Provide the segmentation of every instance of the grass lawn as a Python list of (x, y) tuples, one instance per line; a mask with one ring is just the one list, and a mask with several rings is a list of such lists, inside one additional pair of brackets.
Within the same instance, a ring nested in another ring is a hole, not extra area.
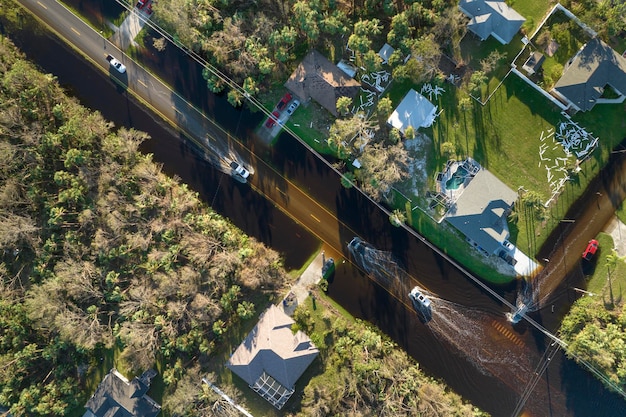
[[(501, 54), (506, 56), (506, 62), (511, 62), (521, 49), (523, 45), (521, 41), (522, 36), (518, 33), (509, 44), (504, 45), (494, 38), (490, 36), (486, 40), (482, 41), (470, 32), (461, 40), (461, 52), (464, 62), (468, 65), (475, 71), (481, 69), (481, 61), (488, 57), (493, 51), (497, 51)], [(507, 63), (500, 66), (507, 67)]]
[[(566, 156), (560, 144), (552, 143), (540, 157), (541, 138), (564, 119), (559, 109), (543, 96), (512, 73), (505, 80), (484, 107), (472, 100), (471, 110), (462, 111), (457, 103), (467, 94), (447, 83), (443, 85), (446, 90), (435, 102), (443, 111), (431, 129), (421, 129), (433, 139), (434, 150), (426, 164), (428, 172), (433, 173), (445, 165), (446, 159), (438, 151), (441, 144), (447, 141), (455, 145), (458, 157), (471, 156), (488, 169), (515, 191), (520, 187), (538, 192), (544, 201), (548, 200), (552, 193), (547, 170), (549, 162)], [(546, 220), (540, 221), (521, 212), (518, 222), (510, 225), (513, 242), (532, 256), (538, 250), (552, 228), (564, 215), (571, 203), (577, 199), (607, 159), (610, 150), (626, 136), (626, 121), (623, 116), (625, 105), (599, 105), (592, 112), (576, 114), (572, 119), (600, 139), (600, 146), (588, 161), (581, 165), (581, 170), (576, 178), (566, 184), (556, 203), (549, 207)], [(474, 272), (482, 276), (491, 276), (489, 267), (467, 250), (466, 242), (452, 231), (444, 231), (428, 216), (414, 209), (416, 200), (424, 207), (418, 196), (408, 195), (403, 188), (403, 192), (411, 201), (401, 197), (396, 200), (396, 206), (406, 210), (409, 224)], [(420, 91), (420, 87), (407, 82), (394, 83), (387, 93), (396, 106), (410, 87)]]
[[(459, 109), (457, 104), (464, 93), (456, 89), (451, 90), (442, 96), (440, 106), (444, 111), (431, 130), (436, 147), (446, 141), (454, 143), (459, 157), (472, 156), (484, 167), (492, 172), (512, 189), (516, 190), (521, 186), (528, 190), (538, 191), (546, 201), (551, 193), (545, 168), (541, 163), (539, 152), (542, 132), (548, 132), (562, 117), (559, 110), (546, 99), (516, 76), (510, 74), (484, 107), (472, 100), (472, 109), (464, 112)], [(527, 247), (526, 236), (514, 236), (513, 242), (523, 249)], [(563, 152), (551, 146), (544, 158), (555, 158)], [(439, 158), (439, 167), (445, 163), (444, 158)]]
[(622, 259), (618, 260), (617, 265), (610, 267), (610, 280), (609, 277), (609, 268), (607, 265), (607, 257), (612, 254), (612, 249), (614, 246), (614, 242), (611, 236), (605, 233), (600, 233), (597, 237), (600, 249), (595, 259), (592, 264), (591, 274), (588, 279), (587, 291), (594, 294), (593, 297), (599, 297), (606, 308), (612, 308), (610, 301), (610, 290), (612, 290), (615, 302), (620, 303), (624, 302), (626, 297), (623, 290), (626, 289), (626, 262)]
[(514, 0), (506, 2), (512, 7), (521, 15), (526, 18), (526, 21), (522, 27), (528, 29), (529, 35), (533, 33), (536, 28), (551, 9), (554, 2), (547, 2), (544, 0), (527, 0), (517, 1)]

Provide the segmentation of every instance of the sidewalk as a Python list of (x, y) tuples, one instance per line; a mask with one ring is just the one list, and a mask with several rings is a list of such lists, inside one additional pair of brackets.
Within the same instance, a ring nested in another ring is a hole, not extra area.
[(604, 231), (612, 236), (614, 243), (615, 250), (618, 256), (626, 256), (626, 225), (621, 222), (617, 217), (618, 216), (614, 216), (605, 227)]
[(304, 302), (309, 295), (309, 288), (317, 284), (322, 278), (323, 257), (326, 259), (323, 249), (314, 259), (298, 279), (293, 285), (290, 292), (285, 297), (277, 307), (281, 308), (287, 315), (292, 316), (295, 310), (299, 304)]
[(138, 46), (134, 40), (150, 17), (151, 13), (148, 12), (147, 6), (140, 10), (137, 7), (133, 7), (130, 13), (119, 28), (116, 27), (110, 23), (109, 24), (116, 32), (111, 36), (110, 41), (116, 45), (121, 51), (126, 51), (130, 45)]

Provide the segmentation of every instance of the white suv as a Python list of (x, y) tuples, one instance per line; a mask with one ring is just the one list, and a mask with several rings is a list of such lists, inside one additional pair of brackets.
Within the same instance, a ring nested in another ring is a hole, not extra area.
[(287, 109), (286, 112), (290, 115), (296, 110), (299, 105), (300, 104), (298, 100), (294, 100)]
[(109, 61), (111, 66), (115, 68), (118, 72), (123, 73), (127, 72), (126, 71), (126, 67), (118, 60), (114, 57), (110, 55), (109, 54), (110, 59)]

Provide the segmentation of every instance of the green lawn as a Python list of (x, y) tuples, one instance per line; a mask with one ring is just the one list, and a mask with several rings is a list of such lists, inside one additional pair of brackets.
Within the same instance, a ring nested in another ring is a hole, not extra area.
[(552, 2), (544, 0), (511, 0), (506, 2), (517, 11), (521, 15), (527, 19), (523, 27), (528, 29), (529, 36), (534, 31), (553, 6)]
[(593, 263), (592, 274), (588, 277), (587, 291), (594, 294), (594, 297), (600, 297), (604, 301), (605, 307), (609, 307), (610, 302), (609, 283), (616, 301), (618, 300), (622, 302), (625, 298), (624, 290), (626, 289), (626, 263), (623, 259), (619, 260), (615, 266), (610, 268), (607, 265), (607, 257), (612, 254), (614, 242), (611, 236), (605, 233), (600, 233), (597, 237), (600, 249)]
[[(471, 156), (488, 169), (515, 191), (520, 187), (538, 192), (544, 201), (548, 200), (552, 193), (546, 168), (558, 158), (564, 158), (565, 154), (561, 146), (552, 142), (542, 155), (547, 161), (540, 159), (539, 150), (544, 142), (540, 139), (564, 119), (559, 108), (512, 73), (505, 80), (484, 107), (473, 100), (471, 110), (461, 111), (458, 106), (459, 100), (467, 94), (447, 83), (443, 84), (446, 92), (434, 101), (443, 112), (431, 129), (422, 130), (433, 139), (434, 150), (427, 163), (427, 171), (433, 173), (442, 168), (447, 160), (438, 153), (439, 146), (446, 141), (454, 143), (459, 157)], [(626, 134), (626, 122), (623, 117), (625, 105), (600, 105), (591, 112), (577, 114), (573, 119), (600, 139), (600, 148), (582, 165), (578, 176), (566, 184), (556, 203), (549, 207), (546, 220), (540, 221), (521, 212), (517, 223), (511, 225), (512, 241), (532, 256), (539, 248), (558, 219), (562, 218), (570, 204), (578, 198), (606, 160), (609, 152)], [(406, 210), (411, 225), (430, 240), (472, 270), (482, 276), (491, 276), (489, 268), (467, 250), (466, 243), (452, 231), (444, 231), (430, 218), (418, 210), (412, 210), (418, 200), (423, 208), (425, 201), (401, 188), (408, 199), (401, 197), (397, 198), (395, 205)], [(395, 82), (387, 93), (396, 106), (410, 87), (420, 91), (421, 85)]]
[(461, 42), (461, 52), (465, 63), (474, 70), (481, 70), (481, 61), (488, 57), (493, 51), (497, 51), (501, 54), (507, 57), (499, 66), (505, 70), (498, 72), (502, 75), (506, 73), (506, 67), (520, 51), (523, 45), (521, 41), (522, 36), (518, 33), (509, 44), (503, 45), (494, 38), (490, 36), (486, 40), (482, 41), (470, 32), (468, 32)]

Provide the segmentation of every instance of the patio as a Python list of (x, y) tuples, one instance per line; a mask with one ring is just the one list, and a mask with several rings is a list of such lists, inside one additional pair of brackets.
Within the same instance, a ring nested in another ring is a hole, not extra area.
[(457, 161), (449, 160), (444, 171), (436, 174), (436, 184), (437, 192), (445, 195), (450, 202), (454, 203), (462, 193), (474, 176), (480, 169), (480, 164), (471, 158), (468, 158), (463, 161)]

